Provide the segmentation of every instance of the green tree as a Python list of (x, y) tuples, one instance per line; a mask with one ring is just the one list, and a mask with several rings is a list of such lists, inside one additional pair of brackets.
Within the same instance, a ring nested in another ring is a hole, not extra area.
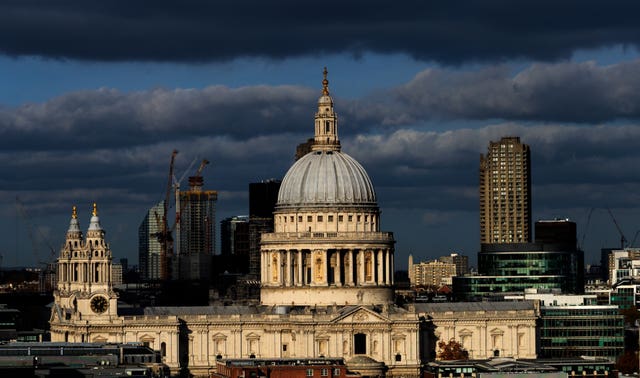
[(462, 344), (452, 338), (449, 342), (440, 341), (438, 344), (438, 348), (439, 350), (437, 356), (439, 360), (468, 360), (468, 352), (463, 348)]

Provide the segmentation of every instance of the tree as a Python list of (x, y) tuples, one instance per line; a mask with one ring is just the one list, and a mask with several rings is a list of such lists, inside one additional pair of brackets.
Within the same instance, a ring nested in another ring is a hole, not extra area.
[(633, 351), (627, 351), (619, 357), (616, 364), (616, 368), (622, 373), (626, 374), (630, 374), (638, 371), (638, 355)]
[(625, 323), (631, 326), (635, 325), (636, 321), (640, 319), (640, 313), (636, 307), (635, 306), (631, 306), (631, 307), (627, 309), (623, 309), (618, 312), (623, 315), (624, 315)]
[(438, 346), (439, 351), (436, 357), (440, 360), (468, 360), (468, 352), (463, 348), (462, 344), (452, 338), (448, 343), (443, 341), (439, 341)]

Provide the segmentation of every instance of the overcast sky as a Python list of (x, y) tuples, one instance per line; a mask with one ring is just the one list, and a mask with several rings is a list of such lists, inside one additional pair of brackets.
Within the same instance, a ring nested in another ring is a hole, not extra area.
[(73, 205), (77, 205), (82, 229), (88, 228), (92, 202), (98, 203), (101, 220), (115, 257), (137, 264), (137, 229), (148, 208), (164, 198), (171, 150), (177, 149), (176, 176), (182, 176), (192, 161), (206, 158), (212, 162), (204, 171), (205, 187), (219, 191), (218, 219), (248, 213), (248, 183), (271, 178), (282, 178), (292, 163), (296, 145), (311, 137), (324, 66), (328, 66), (330, 86), (340, 120), (339, 136), (344, 150), (365, 166), (374, 183), (382, 212), (382, 229), (396, 233), (396, 268), (405, 268), (409, 252), (419, 261), (458, 251), (475, 261), (479, 245), (478, 202), (479, 158), (490, 142), (505, 136), (519, 136), (532, 150), (533, 212), (534, 219), (569, 218), (578, 223), (578, 240), (586, 252), (586, 263), (597, 262), (600, 248), (620, 246), (620, 235), (607, 208), (630, 243), (640, 229), (640, 19), (640, 4), (634, 1), (517, 1), (450, 2), (326, 1), (311, 6), (301, 1), (180, 1), (47, 1), (21, 0), (0, 2), (0, 250), (4, 266), (29, 265), (52, 259), (48, 244), (57, 252), (63, 242)]

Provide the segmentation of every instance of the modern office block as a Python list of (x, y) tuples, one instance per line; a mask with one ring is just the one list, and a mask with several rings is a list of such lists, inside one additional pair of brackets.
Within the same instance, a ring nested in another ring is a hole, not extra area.
[(161, 279), (161, 252), (162, 246), (157, 236), (160, 231), (160, 220), (164, 215), (164, 209), (163, 202), (161, 202), (149, 209), (139, 227), (138, 232), (139, 244), (138, 242), (139, 256), (139, 263), (141, 278), (148, 281)]

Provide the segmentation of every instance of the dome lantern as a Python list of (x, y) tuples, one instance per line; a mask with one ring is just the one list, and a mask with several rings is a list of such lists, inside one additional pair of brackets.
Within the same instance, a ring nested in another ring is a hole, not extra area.
[(323, 73), (324, 78), (322, 82), (323, 87), (322, 94), (318, 101), (318, 110), (315, 116), (315, 132), (314, 143), (312, 147), (312, 151), (340, 151), (340, 144), (337, 133), (338, 119), (333, 107), (333, 101), (329, 93), (327, 74), (329, 74), (325, 66)]

